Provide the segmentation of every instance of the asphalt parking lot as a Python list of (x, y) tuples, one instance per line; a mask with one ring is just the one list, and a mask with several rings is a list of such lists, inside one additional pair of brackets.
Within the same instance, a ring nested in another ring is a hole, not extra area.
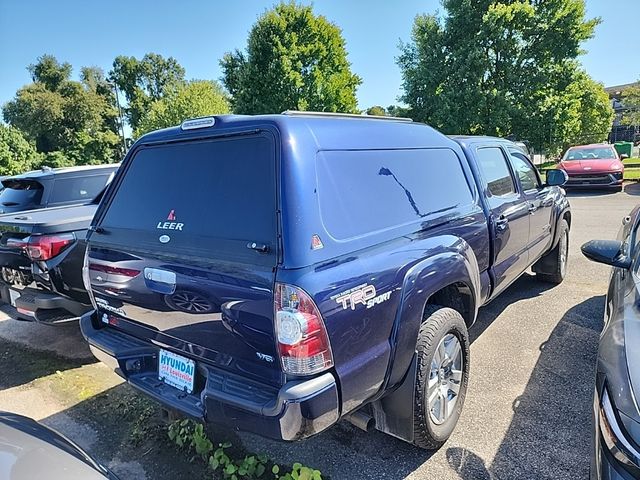
[[(528, 273), (483, 310), (470, 332), (472, 338), (470, 383), (461, 420), (449, 442), (439, 451), (431, 454), (379, 433), (365, 433), (348, 424), (339, 424), (328, 431), (303, 443), (289, 444), (276, 443), (249, 434), (240, 434), (239, 438), (248, 450), (265, 453), (279, 463), (298, 461), (318, 469), (333, 479), (499, 479), (524, 478), (583, 479), (588, 475), (593, 371), (608, 279), (608, 268), (588, 261), (580, 254), (579, 245), (592, 238), (614, 238), (622, 219), (640, 200), (640, 184), (627, 184), (623, 193), (571, 193), (572, 220), (568, 277), (562, 285), (554, 287), (538, 282)], [(42, 327), (8, 319), (0, 312), (0, 410), (10, 410), (28, 415), (58, 428), (116, 470), (125, 479), (176, 478), (176, 465), (166, 469), (162, 462), (176, 454), (173, 450), (145, 456), (128, 454), (120, 441), (114, 441), (111, 431), (116, 428), (112, 419), (86, 422), (86, 406), (121, 386), (117, 377), (100, 364), (94, 363), (76, 327)], [(24, 362), (11, 357), (12, 343), (28, 346), (34, 356), (53, 351), (70, 360), (60, 360), (67, 370), (60, 371), (48, 361), (41, 365), (34, 359)], [(74, 395), (61, 396), (59, 388), (41, 379), (50, 377), (54, 379), (72, 377), (78, 385), (86, 378), (93, 379), (85, 390), (69, 387)]]

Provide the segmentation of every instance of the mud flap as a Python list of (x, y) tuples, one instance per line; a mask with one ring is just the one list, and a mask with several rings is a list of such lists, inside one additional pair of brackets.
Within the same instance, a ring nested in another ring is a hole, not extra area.
[(549, 274), (553, 274), (556, 266), (557, 251), (556, 253), (557, 243), (552, 250), (546, 253), (540, 258), (532, 265), (532, 271), (536, 273)]
[(405, 441), (412, 443), (414, 439), (414, 395), (417, 365), (417, 354), (414, 353), (410, 367), (402, 382), (396, 390), (382, 398), (372, 403), (372, 411), (375, 422), (375, 428), (380, 431), (388, 434)]

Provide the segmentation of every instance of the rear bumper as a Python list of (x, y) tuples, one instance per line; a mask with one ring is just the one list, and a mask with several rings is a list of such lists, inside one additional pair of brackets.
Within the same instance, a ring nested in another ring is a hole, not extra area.
[(337, 386), (334, 376), (328, 372), (309, 380), (291, 381), (277, 389), (213, 367), (203, 362), (198, 363), (195, 393), (188, 394), (158, 381), (158, 347), (112, 328), (97, 328), (98, 322), (91, 311), (80, 318), (81, 330), (95, 356), (135, 387), (167, 407), (204, 422), (219, 424), (239, 430), (247, 431), (278, 440), (293, 441), (309, 437), (325, 430), (339, 419), (339, 407)]
[[(85, 305), (58, 294), (52, 293), (39, 288), (31, 288), (27, 287), (20, 290), (20, 297), (15, 300), (15, 305), (10, 310), (10, 314), (14, 319), (31, 321), (49, 324), (60, 324), (78, 320), (81, 315), (91, 310), (91, 306)], [(6, 303), (11, 305), (10, 287), (5, 284), (0, 284), (0, 298)]]

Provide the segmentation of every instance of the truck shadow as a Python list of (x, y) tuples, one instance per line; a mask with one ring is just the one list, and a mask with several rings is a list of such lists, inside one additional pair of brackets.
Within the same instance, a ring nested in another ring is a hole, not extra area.
[[(87, 343), (83, 337), (77, 321), (54, 326), (41, 324), (34, 322), (15, 320), (11, 318), (4, 319), (0, 320), (0, 338), (23, 345), (34, 350), (52, 352), (64, 358), (75, 360), (82, 360), (93, 359)], [(4, 304), (0, 309), (0, 315), (8, 315), (8, 307)]]
[(540, 355), (523, 394), (513, 402), (513, 418), (492, 463), (488, 465), (471, 450), (459, 447), (451, 447), (446, 450), (447, 460), (463, 479), (532, 478), (540, 479), (549, 478), (587, 478), (589, 469), (592, 399), (595, 375), (594, 370), (596, 361), (599, 335), (602, 328), (604, 308), (604, 296), (594, 296), (575, 306), (566, 312), (549, 337), (540, 347)]
[(636, 181), (632, 183), (627, 183), (624, 187), (624, 193), (630, 195), (636, 196), (640, 195), (640, 182)]
[(37, 379), (60, 372), (96, 362), (96, 360), (90, 353), (86, 343), (79, 333), (77, 326), (51, 327), (9, 319), (0, 322), (0, 391), (14, 387), (27, 384)]
[(470, 343), (472, 343), (480, 337), (483, 333), (504, 310), (510, 305), (522, 300), (536, 297), (557, 286), (555, 285), (539, 281), (534, 274), (525, 273), (490, 303), (479, 310), (477, 320), (469, 330)]

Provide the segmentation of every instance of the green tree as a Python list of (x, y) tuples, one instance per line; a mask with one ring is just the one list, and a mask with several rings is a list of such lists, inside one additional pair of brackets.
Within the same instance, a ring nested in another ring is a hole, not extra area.
[(389, 115), (395, 117), (403, 117), (407, 118), (410, 117), (408, 108), (396, 105), (389, 105), (386, 110)]
[(39, 162), (40, 156), (33, 145), (29, 143), (19, 130), (11, 126), (0, 124), (0, 175), (15, 175), (29, 170), (35, 167)]
[(251, 114), (266, 113), (278, 113), (287, 109), (341, 112), (357, 112), (356, 90), (361, 82), (361, 78), (351, 72), (344, 41), (340, 29), (324, 17), (314, 15), (312, 7), (288, 3), (281, 3), (262, 15), (250, 30), (246, 54), (238, 50), (225, 54), (220, 62), (223, 72), (223, 83), (232, 96), (232, 105), (234, 112)]
[(66, 62), (61, 63), (52, 55), (45, 54), (39, 58), (37, 63), (29, 65), (26, 69), (31, 73), (32, 81), (41, 83), (45, 85), (47, 89), (53, 91), (57, 90), (62, 83), (69, 80), (72, 72), (72, 65)]
[(383, 106), (376, 105), (367, 109), (366, 112), (367, 115), (381, 116), (385, 116), (387, 113)]
[(565, 147), (581, 143), (585, 144), (600, 142), (606, 140), (611, 130), (614, 114), (608, 95), (604, 89), (604, 85), (595, 81), (583, 71), (579, 70), (569, 88), (573, 90), (570, 97), (578, 99), (579, 104), (569, 110), (578, 120), (578, 128), (559, 137), (565, 139)]
[(138, 129), (139, 123), (154, 101), (160, 100), (168, 91), (185, 83), (185, 70), (173, 57), (165, 58), (159, 54), (148, 53), (140, 61), (134, 57), (119, 56), (114, 60), (113, 67), (109, 74), (110, 79), (123, 93), (127, 101), (125, 111), (129, 125), (134, 131)]
[(162, 98), (152, 103), (150, 109), (142, 118), (134, 135), (139, 136), (150, 131), (177, 125), (186, 119), (204, 116), (229, 113), (230, 108), (228, 99), (218, 83), (210, 81), (193, 81), (187, 84), (179, 86), (169, 92)]
[[(599, 19), (586, 19), (584, 0), (553, 0), (545, 1), (515, 0), (508, 2), (489, 0), (443, 0), (445, 16), (420, 15), (415, 18), (411, 42), (401, 45), (401, 54), (397, 60), (402, 72), (404, 93), (401, 98), (409, 107), (412, 118), (430, 123), (448, 133), (508, 135), (530, 140), (535, 148), (557, 146), (568, 142), (576, 128), (587, 128), (586, 134), (592, 131), (577, 120), (578, 113), (594, 118), (598, 113), (610, 118), (608, 102), (602, 103), (601, 86), (586, 79), (577, 62), (581, 44), (592, 36)], [(591, 108), (576, 95), (579, 85), (587, 86), (592, 98), (599, 102)]]
[(76, 164), (74, 160), (70, 157), (59, 151), (55, 151), (44, 154), (41, 154), (39, 162), (32, 168), (40, 168), (45, 166), (47, 167), (54, 168), (71, 167)]
[(53, 56), (45, 55), (38, 59), (37, 63), (28, 67), (34, 81), (18, 90), (14, 99), (6, 103), (2, 110), (5, 121), (22, 131), (28, 140), (34, 142), (38, 151), (44, 153), (60, 151), (78, 164), (113, 162), (120, 157), (120, 145), (117, 133), (117, 112), (114, 105), (115, 98), (109, 90), (104, 75), (100, 69), (93, 67), (82, 69), (81, 82), (70, 80), (71, 66), (66, 63), (61, 64)]
[(623, 115), (622, 122), (629, 125), (640, 125), (640, 80), (636, 84), (625, 91), (622, 101), (626, 110)]

